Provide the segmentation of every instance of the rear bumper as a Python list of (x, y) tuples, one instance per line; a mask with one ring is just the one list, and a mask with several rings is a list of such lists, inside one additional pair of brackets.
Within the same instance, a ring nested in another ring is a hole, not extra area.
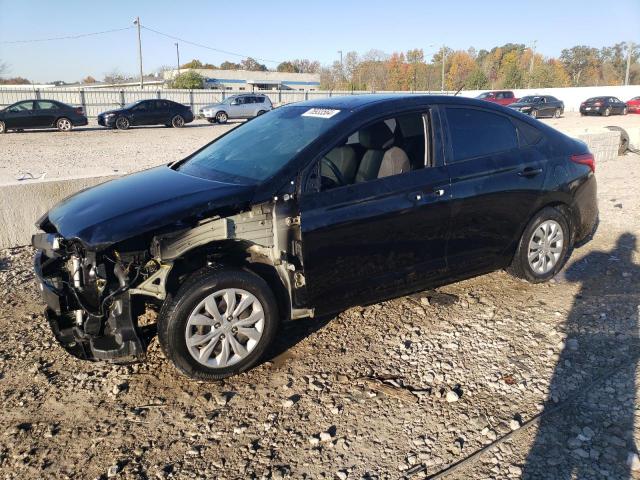
[(87, 117), (79, 117), (75, 119), (74, 118), (73, 125), (76, 126), (84, 126), (88, 125), (88, 121)]
[[(58, 343), (69, 353), (78, 358), (88, 360), (103, 360), (121, 363), (140, 361), (146, 357), (143, 343), (137, 332), (131, 313), (131, 302), (128, 292), (114, 297), (113, 307), (102, 317), (87, 311), (80, 306), (78, 299), (79, 292), (73, 292), (65, 273), (61, 268), (61, 262), (49, 245), (53, 235), (39, 234), (33, 236), (31, 244), (38, 249), (34, 261), (34, 269), (37, 283), (45, 305), (45, 316)], [(82, 321), (78, 323), (78, 312), (82, 312)]]
[(589, 240), (593, 235), (597, 228), (599, 220), (599, 210), (597, 200), (597, 183), (595, 175), (591, 174), (578, 188), (574, 197), (575, 225), (574, 231), (575, 237), (575, 243), (582, 244)]

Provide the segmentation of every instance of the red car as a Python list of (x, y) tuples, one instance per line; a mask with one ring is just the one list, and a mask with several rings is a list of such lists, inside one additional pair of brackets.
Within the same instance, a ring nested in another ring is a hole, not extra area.
[(476, 98), (506, 106), (517, 101), (517, 99), (512, 91), (491, 91), (483, 93), (476, 97)]
[(640, 113), (640, 96), (638, 96), (633, 98), (626, 102), (627, 108), (628, 113)]

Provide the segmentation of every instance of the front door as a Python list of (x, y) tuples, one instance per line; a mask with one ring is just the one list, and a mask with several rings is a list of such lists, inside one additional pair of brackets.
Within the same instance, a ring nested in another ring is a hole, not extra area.
[[(534, 127), (506, 116), (501, 114), (471, 107), (457, 107), (449, 106), (445, 109), (448, 126), (448, 141), (447, 162), (451, 179), (451, 190), (455, 200), (452, 205), (451, 235), (448, 246), (448, 261), (452, 276), (467, 276), (475, 272), (502, 267), (523, 226), (537, 208), (545, 176), (546, 159), (539, 145), (544, 141)], [(517, 128), (523, 129), (520, 140)], [(528, 141), (537, 145), (525, 145)]]
[(17, 103), (8, 109), (8, 114), (5, 120), (6, 128), (22, 128), (37, 127), (34, 123), (34, 102), (30, 100)]
[(319, 187), (305, 193), (300, 200), (301, 234), (305, 281), (309, 303), (319, 311), (332, 311), (358, 304), (366, 304), (424, 288), (444, 277), (446, 273), (446, 240), (449, 227), (450, 209), (449, 175), (440, 155), (441, 140), (432, 138), (432, 131), (440, 132), (436, 122), (429, 124), (429, 116), (420, 112), (367, 126), (351, 135), (319, 160), (317, 171)]

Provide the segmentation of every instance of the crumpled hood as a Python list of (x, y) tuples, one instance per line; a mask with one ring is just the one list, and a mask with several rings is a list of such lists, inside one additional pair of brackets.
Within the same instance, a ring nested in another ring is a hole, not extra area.
[(89, 247), (100, 248), (170, 225), (188, 217), (203, 217), (215, 215), (216, 210), (227, 209), (239, 210), (250, 202), (255, 186), (230, 184), (187, 175), (166, 166), (160, 166), (110, 181), (82, 191), (64, 200), (51, 209), (46, 217), (60, 235), (68, 239), (77, 238)]

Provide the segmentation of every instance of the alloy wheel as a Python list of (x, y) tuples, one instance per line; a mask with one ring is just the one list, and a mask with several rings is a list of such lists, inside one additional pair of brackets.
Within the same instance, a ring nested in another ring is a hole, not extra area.
[(118, 117), (116, 121), (116, 127), (119, 129), (124, 130), (129, 128), (129, 120), (125, 117)]
[(0, 134), (2, 134), (6, 132), (6, 127), (4, 122), (0, 121)]
[(210, 368), (223, 368), (231, 366), (246, 358), (256, 347), (262, 337), (265, 325), (265, 316), (263, 308), (258, 298), (246, 290), (230, 288), (214, 292), (203, 299), (191, 313), (186, 324), (185, 339), (188, 350), (192, 357), (201, 364)]
[(530, 115), (534, 118), (537, 118), (538, 114), (537, 110), (532, 110)]
[(59, 130), (64, 132), (69, 131), (72, 129), (72, 125), (69, 119), (65, 118), (60, 118), (57, 122), (57, 127)]
[(537, 274), (546, 274), (554, 268), (560, 259), (563, 251), (564, 241), (564, 233), (562, 228), (559, 223), (554, 220), (546, 220), (539, 225), (534, 231), (530, 240), (528, 250), (528, 260), (530, 268)]
[(177, 115), (172, 119), (172, 123), (171, 123), (174, 128), (180, 128), (184, 126), (185, 122), (182, 116), (178, 115)]
[(224, 112), (219, 112), (216, 116), (216, 121), (217, 119), (218, 123), (226, 123), (228, 119), (228, 117), (226, 113)]
[(561, 116), (561, 111), (560, 109), (556, 109), (555, 114), (555, 118), (560, 118)]

